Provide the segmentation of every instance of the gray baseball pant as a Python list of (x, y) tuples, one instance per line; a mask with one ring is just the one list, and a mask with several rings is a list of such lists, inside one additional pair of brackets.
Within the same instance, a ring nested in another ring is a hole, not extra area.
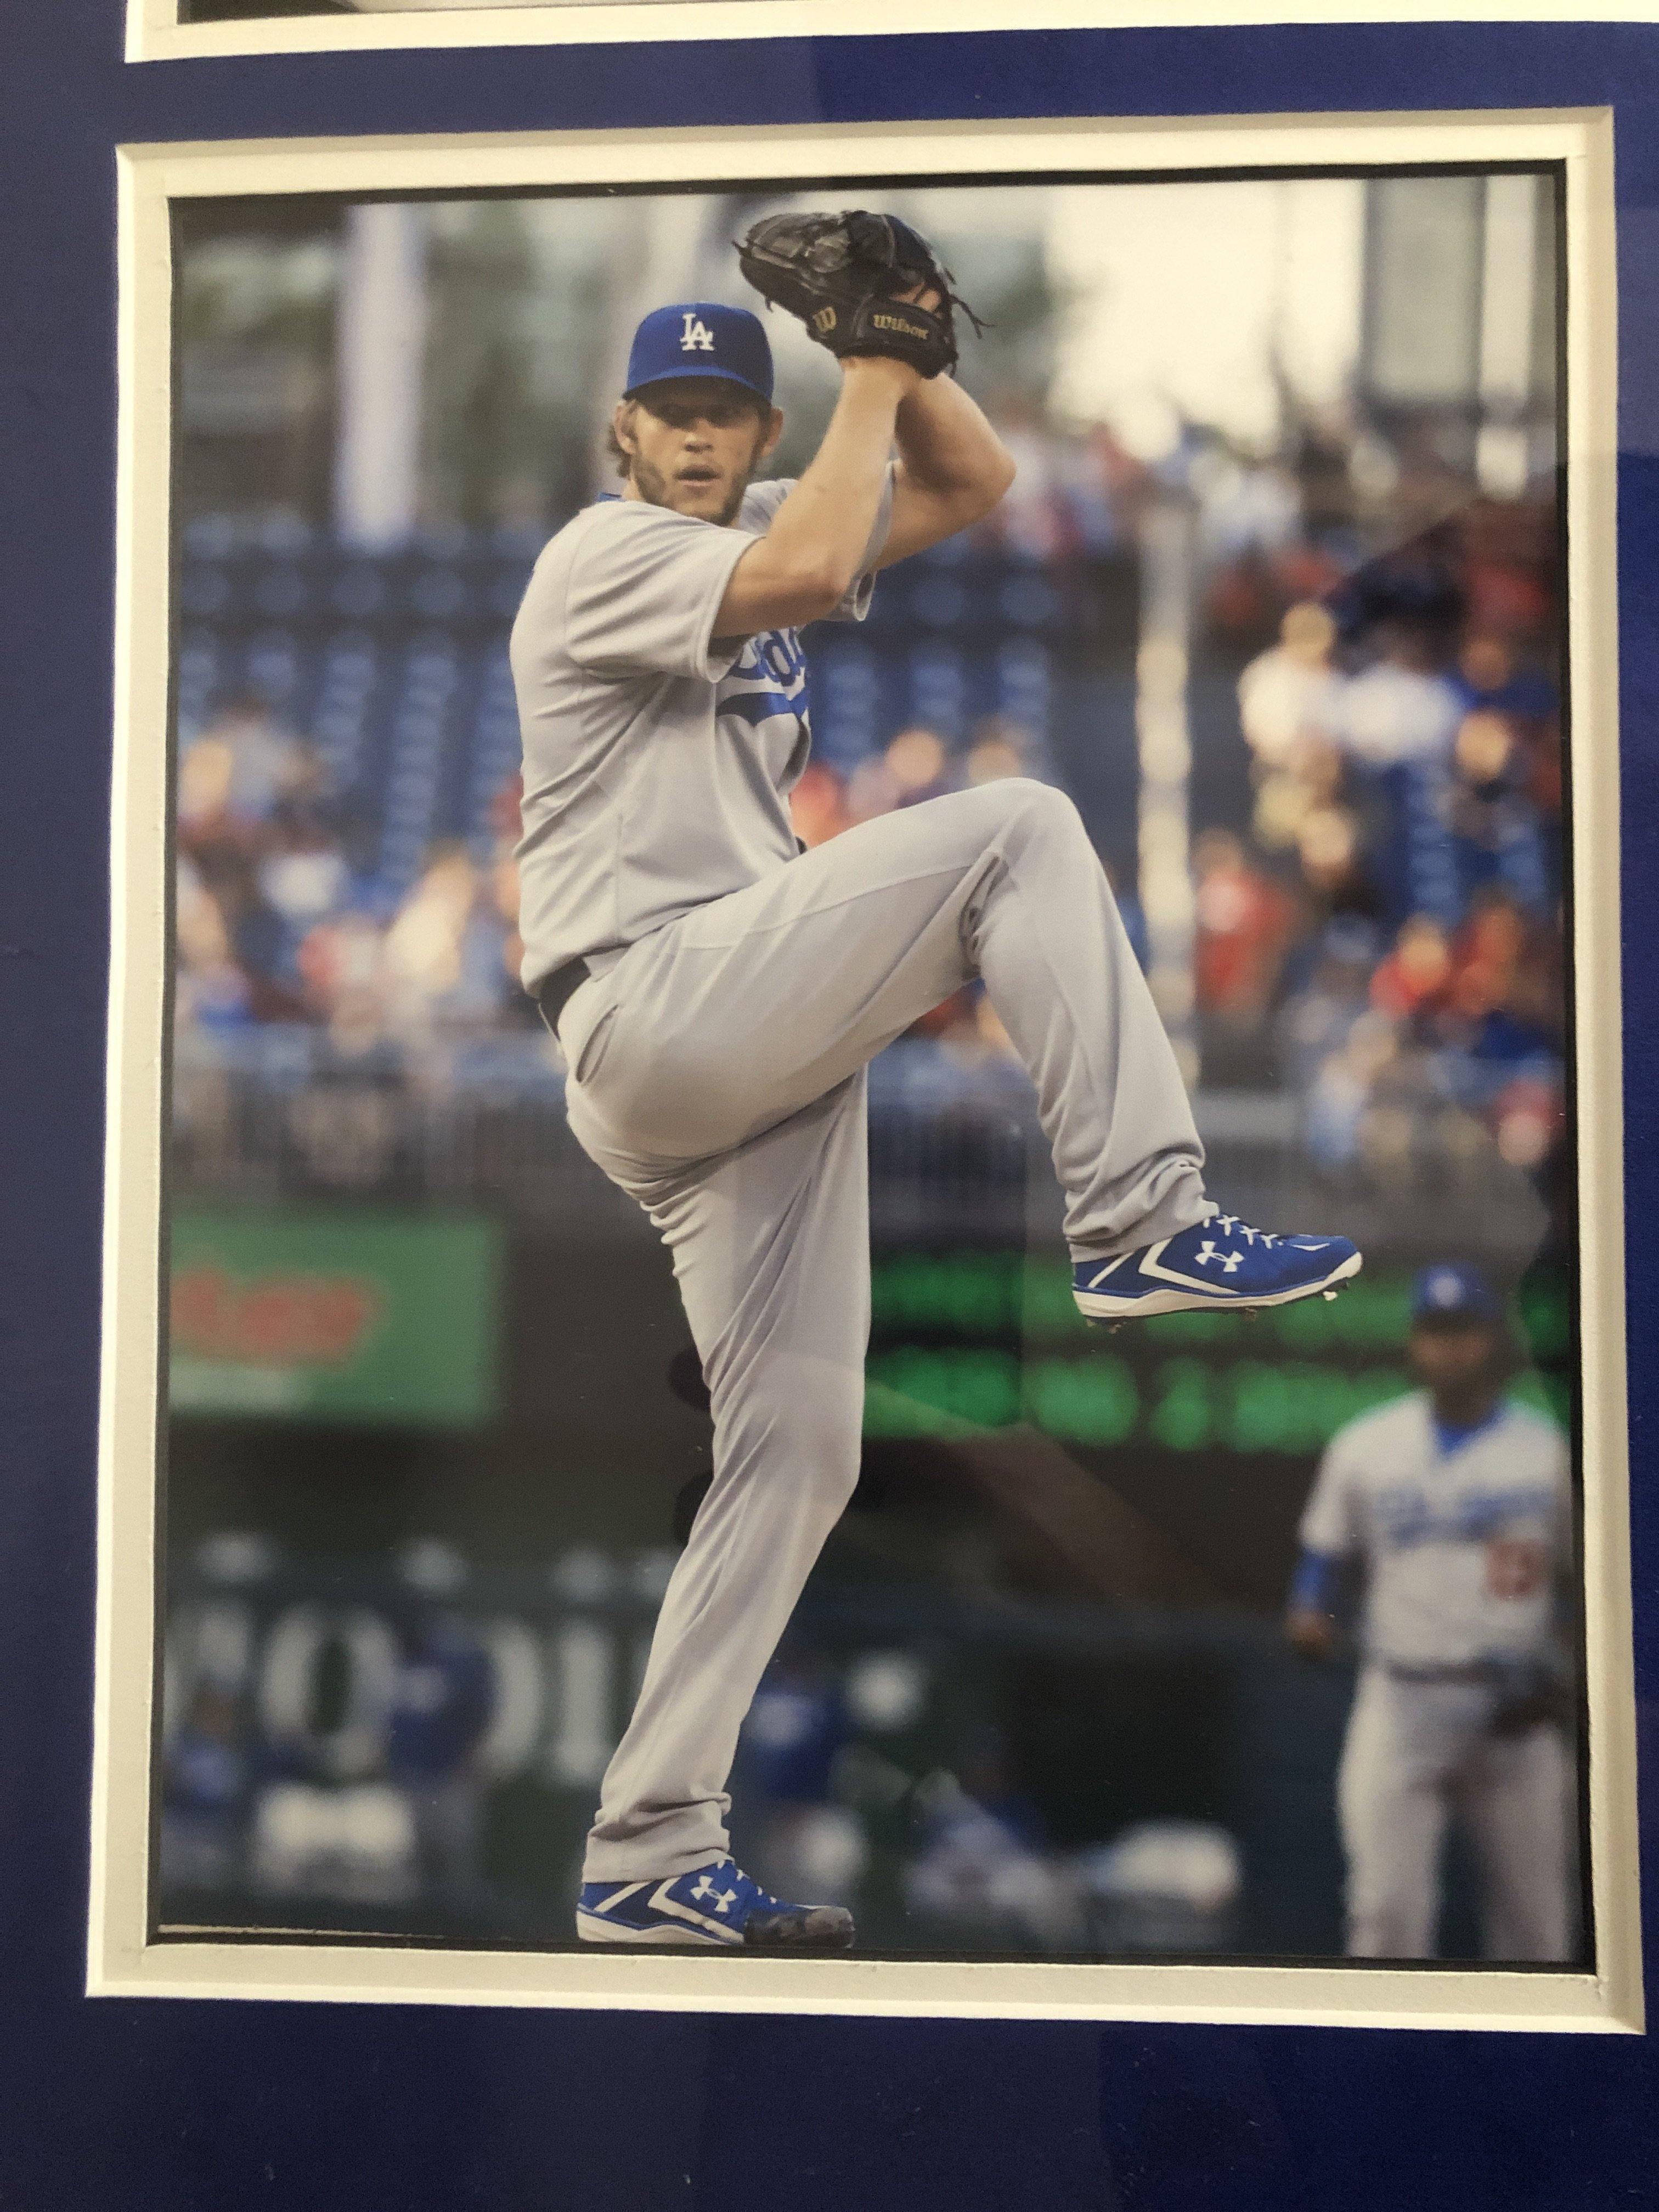
[(1563, 1731), (1547, 1722), (1510, 1738), (1489, 1731), (1495, 1692), (1476, 1683), (1401, 1681), (1375, 1664), (1362, 1668), (1339, 1772), (1338, 1802), (1347, 1869), (1347, 1954), (1355, 1957), (1425, 1959), (1435, 1956), (1441, 1899), (1440, 1861), (1449, 1822), (1457, 1820), (1474, 1847), (1480, 1869), (1483, 1952), (1490, 1960), (1560, 1962), (1571, 1957), (1570, 1820), (1572, 1763)]
[(1203, 1155), (1176, 1063), (1080, 817), (1065, 795), (1030, 780), (1007, 780), (923, 803), (856, 827), (742, 890), (710, 901), (641, 939), (571, 996), (558, 1024), (568, 1065), (568, 1116), (582, 1148), (647, 1211), (667, 1244), (713, 1404), (714, 1475), (663, 1601), (635, 1711), (605, 1776), (583, 1878), (620, 1881), (688, 1871), (726, 1850), (727, 1778), (743, 1718), (811, 1569), (858, 1479), (870, 1299), (864, 1067), (922, 1014), (979, 976), (1031, 1077), (1066, 1200), (1065, 1232), (1074, 1257), (1111, 1256), (1204, 1219)]

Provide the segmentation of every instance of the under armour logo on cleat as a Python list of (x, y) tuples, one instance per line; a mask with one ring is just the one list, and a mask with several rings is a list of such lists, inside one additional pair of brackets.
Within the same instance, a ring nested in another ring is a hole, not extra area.
[(690, 1893), (694, 1900), (714, 1899), (715, 1911), (725, 1913), (736, 1900), (736, 1891), (718, 1891), (708, 1875), (704, 1874)]
[(1236, 1252), (1223, 1255), (1218, 1252), (1212, 1240), (1206, 1240), (1196, 1255), (1196, 1264), (1206, 1265), (1212, 1261), (1218, 1261), (1224, 1273), (1229, 1275), (1237, 1270), (1242, 1264), (1243, 1255)]

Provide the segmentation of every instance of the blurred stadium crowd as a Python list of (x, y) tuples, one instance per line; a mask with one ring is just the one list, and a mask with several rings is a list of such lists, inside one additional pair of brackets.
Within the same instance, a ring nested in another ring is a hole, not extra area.
[[(1306, 1152), (1328, 1172), (1407, 1173), (1427, 1141), (1451, 1157), (1492, 1144), (1512, 1167), (1534, 1168), (1550, 1150), (1563, 1114), (1562, 744), (1556, 682), (1553, 508), (1544, 501), (1475, 502), (1395, 552), (1357, 567), (1340, 531), (1319, 526), (1307, 471), (1238, 465), (1201, 442), (1157, 473), (1132, 461), (1106, 431), (1069, 438), (1016, 428), (1023, 473), (1009, 501), (974, 540), (884, 580), (869, 637), (828, 643), (813, 671), (817, 751), (793, 795), (797, 830), (808, 845), (944, 791), (1011, 774), (1068, 781), (1066, 672), (1129, 572), (1115, 565), (1152, 500), (1185, 501), (1196, 519), (1202, 586), (1198, 648), (1236, 677), (1229, 740), (1249, 769), (1196, 798), (1194, 992), (1204, 1083), (1291, 1086), (1303, 1101)], [(516, 726), (503, 641), (531, 549), (504, 537), (461, 536), (392, 558), (351, 556), (302, 532), (253, 548), (198, 527), (186, 551), (178, 822), (178, 1021), (205, 1041), (275, 1024), (303, 1026), (346, 1063), (374, 1054), (403, 1060), (536, 1029), (516, 980)], [(974, 992), (937, 1009), (897, 1049), (927, 1055), (931, 1088), (967, 1092), (1006, 1081), (1008, 1043), (993, 1010)], [(1139, 946), (1146, 938), (1120, 812), (1085, 787), (1079, 796)], [(1128, 708), (1121, 724), (1082, 741), (1133, 747)]]

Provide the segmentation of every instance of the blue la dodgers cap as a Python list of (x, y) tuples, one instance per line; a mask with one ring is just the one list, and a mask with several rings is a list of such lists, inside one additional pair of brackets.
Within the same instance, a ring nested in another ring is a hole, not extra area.
[(694, 376), (735, 381), (770, 405), (774, 389), (773, 360), (767, 335), (758, 318), (748, 310), (704, 301), (667, 305), (647, 314), (638, 325), (630, 350), (623, 392), (629, 397), (652, 385)]
[(1429, 1267), (1418, 1276), (1413, 1286), (1411, 1311), (1413, 1322), (1440, 1320), (1495, 1322), (1504, 1318), (1502, 1304), (1479, 1269), (1453, 1261)]

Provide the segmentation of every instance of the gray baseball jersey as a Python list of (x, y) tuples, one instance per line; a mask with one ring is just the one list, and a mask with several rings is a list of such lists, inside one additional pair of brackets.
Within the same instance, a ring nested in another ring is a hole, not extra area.
[(1302, 1541), (1310, 1552), (1364, 1558), (1368, 1583), (1361, 1639), (1369, 1656), (1413, 1665), (1458, 1665), (1488, 1658), (1537, 1655), (1551, 1644), (1553, 1572), (1567, 1540), (1568, 1484), (1565, 1443), (1556, 1425), (1527, 1407), (1506, 1402), (1482, 1428), (1449, 1450), (1441, 1445), (1425, 1395), (1414, 1393), (1358, 1418), (1332, 1438), (1302, 1522)]
[[(718, 609), (736, 563), (764, 532), (792, 485), (778, 479), (750, 487), (734, 526), (724, 527), (641, 501), (606, 497), (580, 512), (543, 550), (514, 624), (510, 649), (524, 746), (523, 836), (518, 850), (526, 988), (575, 957), (622, 948), (696, 905), (749, 885), (797, 854), (787, 796), (805, 765), (810, 744), (804, 651), (793, 628), (720, 641), (712, 635)], [(866, 572), (836, 611), (856, 620), (868, 609), (873, 578)], [(886, 536), (891, 507), (891, 474), (866, 557), (866, 569)]]

